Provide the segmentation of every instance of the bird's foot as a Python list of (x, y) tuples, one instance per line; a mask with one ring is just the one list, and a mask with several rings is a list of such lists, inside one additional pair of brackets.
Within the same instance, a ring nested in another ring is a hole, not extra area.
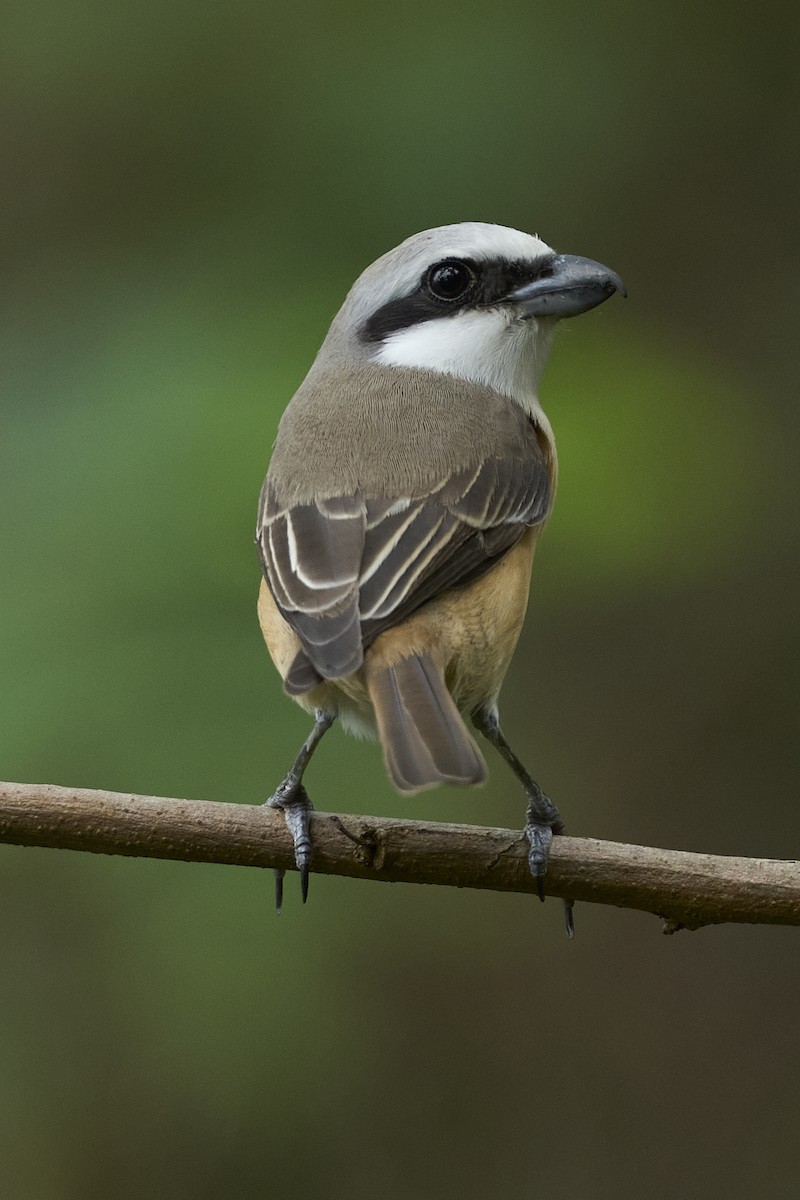
[(528, 861), (530, 872), (536, 883), (537, 890), (540, 900), (544, 901), (543, 879), (546, 872), (553, 832), (549, 825), (527, 821), (524, 831), (529, 844)]
[[(293, 841), (295, 860), (300, 875), (301, 889), (303, 903), (307, 901), (312, 845), (310, 834), (309, 815), (314, 809), (303, 784), (290, 774), (284, 779), (270, 799), (265, 802), (267, 806), (281, 810)], [(276, 909), (279, 913), (282, 908), (284, 870), (276, 868), (274, 872)]]
[[(535, 789), (528, 792), (529, 801), (524, 832), (529, 845), (528, 860), (530, 872), (536, 884), (537, 893), (541, 901), (545, 900), (544, 883), (553, 836), (565, 833), (565, 825), (556, 807), (536, 784)], [(572, 938), (574, 934), (573, 901), (569, 899), (564, 899), (566, 929), (568, 937)]]

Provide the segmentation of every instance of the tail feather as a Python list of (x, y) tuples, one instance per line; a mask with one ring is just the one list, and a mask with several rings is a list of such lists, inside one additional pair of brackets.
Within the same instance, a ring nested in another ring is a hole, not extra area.
[(483, 782), (486, 776), (485, 763), (447, 688), (442, 672), (428, 654), (418, 654), (388, 666), (381, 666), (368, 672), (368, 686), (375, 713), (387, 769), (394, 784), (401, 791), (417, 791), (445, 783), (471, 785)]

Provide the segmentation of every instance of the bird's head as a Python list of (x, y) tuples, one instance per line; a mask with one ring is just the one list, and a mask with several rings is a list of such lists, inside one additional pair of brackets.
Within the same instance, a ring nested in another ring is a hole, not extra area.
[(383, 365), (434, 370), (481, 383), (515, 399), (528, 410), (538, 409), (537, 388), (558, 320), (585, 312), (609, 298), (616, 291), (626, 294), (620, 277), (593, 260), (557, 253), (538, 237), (502, 226), (470, 222), (431, 229), (412, 236), (369, 266), (353, 285), (320, 351), (319, 365), (373, 362)]

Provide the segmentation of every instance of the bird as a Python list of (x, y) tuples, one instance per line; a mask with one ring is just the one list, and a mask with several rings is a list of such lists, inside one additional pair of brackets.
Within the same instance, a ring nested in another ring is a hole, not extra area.
[[(586, 312), (626, 289), (616, 272), (591, 259), (558, 253), (536, 235), (488, 222), (465, 222), (423, 230), (368, 265), (347, 294), (305, 378), (283, 413), (259, 501), (256, 538), (262, 570), (257, 612), (264, 639), (286, 693), (314, 718), (312, 731), (267, 804), (282, 811), (291, 835), (305, 903), (313, 852), (304, 771), (324, 734), (337, 718), (348, 733), (379, 738), (388, 777), (400, 793), (413, 793), (442, 784), (478, 785), (486, 779), (486, 764), (468, 723), (499, 751), (522, 785), (527, 801), (525, 829), (528, 863), (541, 899), (551, 839), (565, 828), (559, 813), (509, 744), (500, 725), (498, 696), (525, 618), (534, 550), (553, 507), (558, 475), (555, 435), (539, 400), (539, 384), (558, 321)], [(279, 912), (283, 901), (283, 871), (276, 871), (276, 901)]]

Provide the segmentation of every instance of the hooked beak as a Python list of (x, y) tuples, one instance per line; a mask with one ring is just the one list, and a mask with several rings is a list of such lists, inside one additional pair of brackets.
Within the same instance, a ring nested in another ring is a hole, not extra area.
[(506, 298), (507, 302), (517, 304), (525, 317), (541, 316), (564, 318), (581, 314), (601, 304), (617, 291), (625, 298), (627, 293), (623, 282), (614, 271), (592, 260), (572, 255), (555, 255), (543, 264), (539, 277), (511, 292)]

